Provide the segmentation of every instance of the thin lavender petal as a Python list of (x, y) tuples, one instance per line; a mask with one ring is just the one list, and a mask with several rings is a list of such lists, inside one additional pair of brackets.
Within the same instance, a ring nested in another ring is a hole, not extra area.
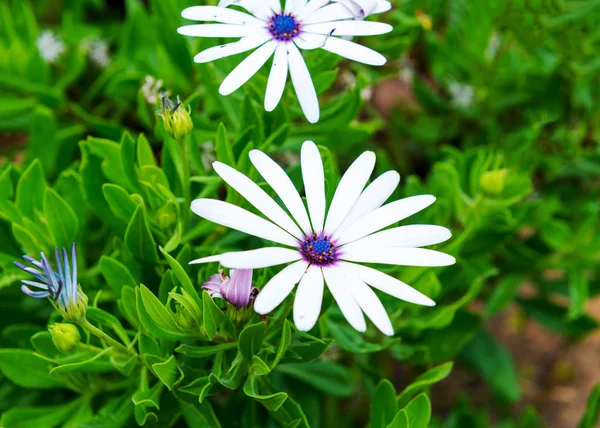
[(40, 269), (43, 269), (43, 264), (29, 256), (25, 255), (24, 254), (23, 259)]
[(63, 254), (64, 270), (66, 274), (64, 278), (64, 299), (61, 300), (65, 306), (67, 302), (72, 301), (75, 295), (73, 291), (71, 277), (69, 274), (71, 272), (70, 267), (68, 256), (65, 248), (62, 248)]
[(56, 247), (55, 250), (56, 263), (57, 263), (58, 276), (61, 280), (64, 278), (64, 274), (62, 266), (62, 261), (60, 255), (60, 253), (58, 247)]
[(62, 285), (56, 278), (55, 274), (52, 269), (48, 260), (43, 252), (41, 253), (43, 269), (45, 274), (48, 279), (49, 292), (50, 292), (54, 299), (59, 295)]
[(20, 269), (26, 272), (35, 277), (41, 281), (46, 282), (46, 279), (44, 275), (36, 269), (26, 266), (19, 262), (14, 262), (14, 265)]
[(221, 274), (215, 274), (210, 277), (202, 286), (203, 289), (207, 290), (207, 291), (211, 297), (216, 293), (221, 293), (222, 285), (225, 282)]
[(74, 289), (75, 290), (77, 290), (78, 285), (77, 278), (78, 273), (77, 268), (76, 243), (73, 243), (72, 248), (72, 262), (73, 266), (72, 271), (72, 281)]
[(50, 293), (47, 291), (43, 291), (35, 292), (29, 289), (27, 286), (23, 285), (21, 288), (23, 293), (24, 293), (31, 297), (36, 298), (45, 298), (50, 296)]
[(48, 286), (45, 284), (33, 281), (27, 280), (22, 280), (22, 284), (28, 285), (31, 286), (45, 290), (48, 290)]

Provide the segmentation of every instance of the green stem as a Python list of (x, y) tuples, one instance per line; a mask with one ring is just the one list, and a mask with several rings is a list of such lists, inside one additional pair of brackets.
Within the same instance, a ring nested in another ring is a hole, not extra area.
[(180, 149), (183, 169), (182, 186), (183, 195), (186, 202), (186, 204), (183, 208), (182, 214), (184, 223), (184, 230), (188, 229), (187, 228), (189, 213), (188, 214), (189, 208), (188, 206), (191, 202), (191, 193), (190, 170), (189, 150), (188, 137), (186, 137), (178, 141)]
[(122, 344), (117, 341), (104, 332), (93, 325), (85, 318), (81, 321), (79, 321), (79, 325), (85, 330), (89, 333), (99, 338), (99, 339), (113, 347), (115, 350), (130, 354), (136, 354), (133, 349), (129, 349)]

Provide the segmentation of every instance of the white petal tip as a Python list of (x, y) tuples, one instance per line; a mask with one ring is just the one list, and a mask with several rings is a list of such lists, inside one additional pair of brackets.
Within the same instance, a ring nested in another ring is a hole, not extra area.
[(221, 256), (208, 256), (210, 257), (206, 257), (190, 261), (189, 264), (200, 264), (207, 263), (218, 262), (220, 257)]
[(388, 327), (390, 328), (385, 328), (380, 330), (383, 334), (389, 337), (393, 337), (394, 335), (394, 331), (392, 327)]

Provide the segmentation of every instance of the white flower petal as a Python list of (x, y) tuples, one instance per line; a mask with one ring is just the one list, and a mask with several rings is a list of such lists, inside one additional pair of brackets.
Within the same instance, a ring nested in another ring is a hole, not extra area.
[(335, 4), (330, 4), (323, 7), (303, 20), (303, 25), (319, 23), (326, 22), (330, 22), (338, 20), (347, 19), (354, 19), (355, 17), (352, 13), (350, 9), (344, 5), (339, 3), (333, 3)]
[(295, 239), (285, 231), (274, 224), (243, 209), (231, 204), (217, 200), (209, 199), (197, 199), (192, 202), (191, 207), (192, 211), (201, 217), (218, 224), (267, 240), (294, 247), (298, 244)]
[(241, 62), (224, 80), (219, 88), (219, 92), (223, 95), (229, 95), (240, 87), (250, 79), (253, 75), (257, 73), (260, 69), (272, 55), (278, 44), (274, 41), (270, 41), (260, 47)]
[(215, 255), (202, 258), (194, 260), (189, 262), (189, 264), (199, 264), (208, 263), (219, 262), (221, 255), (220, 253), (219, 255)]
[(282, 12), (280, 0), (262, 0), (264, 1), (268, 4), (267, 5), (271, 10), (274, 14), (278, 14)]
[(323, 229), (326, 205), (325, 192), (325, 183), (323, 163), (318, 149), (314, 142), (310, 141), (306, 141), (303, 145), (301, 151), (301, 166), (307, 203), (313, 230), (316, 233), (320, 233)]
[(357, 276), (350, 274), (346, 276), (349, 280), (348, 285), (356, 301), (362, 310), (378, 329), (387, 336), (394, 336), (394, 330), (389, 317), (383, 305), (373, 290), (369, 287)]
[(391, 276), (372, 268), (353, 263), (341, 262), (340, 267), (344, 269), (352, 269), (360, 278), (360, 279), (372, 287), (392, 296), (407, 302), (427, 306), (435, 306), (435, 302), (431, 299), (408, 285)]
[(343, 247), (340, 259), (350, 261), (364, 263), (373, 263), (399, 265), (409, 266), (432, 267), (448, 266), (453, 265), (456, 261), (454, 257), (441, 252), (427, 249), (415, 248), (393, 247), (384, 247), (360, 245), (359, 242), (354, 242)]
[(254, 15), (258, 18), (263, 19), (269, 18), (272, 14), (272, 12), (264, 0), (221, 0), (218, 5), (220, 7), (226, 7), (230, 5), (236, 5), (241, 7), (245, 9)]
[(300, 260), (302, 256), (299, 251), (285, 248), (275, 247), (265, 247), (260, 249), (237, 252), (231, 252), (222, 254), (219, 259), (221, 265), (228, 268), (241, 269), (256, 269), (294, 262)]
[(236, 42), (230, 43), (209, 48), (201, 52), (194, 57), (194, 61), (197, 63), (204, 63), (241, 53), (258, 47), (267, 42), (271, 37), (267, 35), (256, 35), (245, 37)]
[(407, 225), (381, 231), (360, 239), (348, 245), (370, 246), (385, 247), (421, 247), (440, 243), (450, 239), (452, 235), (449, 229), (441, 226), (431, 225)]
[(329, 36), (325, 35), (316, 34), (310, 33), (300, 33), (300, 35), (294, 39), (294, 43), (302, 50), (313, 50), (323, 48), (325, 45)]
[(252, 150), (249, 154), (250, 160), (263, 178), (271, 187), (283, 202), (290, 213), (302, 229), (305, 235), (311, 234), (311, 226), (307, 212), (303, 202), (297, 190), (289, 177), (281, 167), (266, 154), (258, 150)]
[(288, 55), (288, 59), (291, 79), (301, 107), (308, 121), (312, 123), (318, 122), (320, 113), (317, 95), (309, 71), (303, 58), (300, 52), (294, 43), (287, 43)]
[(226, 24), (197, 24), (193, 25), (189, 25), (177, 28), (178, 33), (186, 36), (215, 38), (220, 37), (230, 37), (232, 38), (250, 36), (264, 33), (265, 29), (260, 27)]
[(323, 297), (324, 283), (323, 275), (320, 267), (312, 265), (308, 269), (302, 278), (296, 292), (293, 309), (293, 317), (296, 327), (301, 331), (308, 331), (314, 327), (319, 317)]
[(320, 34), (331, 34), (335, 36), (365, 36), (386, 34), (392, 31), (393, 27), (389, 24), (376, 22), (366, 21), (346, 20), (348, 21), (340, 21), (326, 22), (306, 25), (302, 27), (302, 31), (304, 32)]
[(268, 282), (259, 293), (254, 303), (254, 310), (259, 314), (263, 315), (269, 313), (285, 300), (294, 287), (301, 279), (307, 268), (307, 263), (302, 260), (287, 266), (269, 280)]
[(310, 0), (306, 5), (301, 11), (297, 11), (298, 16), (297, 19), (301, 22), (306, 18), (312, 15), (316, 11), (321, 8), (327, 5), (331, 0)]
[(374, 153), (370, 151), (366, 151), (354, 161), (342, 177), (336, 190), (330, 206), (325, 224), (325, 231), (327, 235), (331, 235), (340, 225), (361, 194), (373, 171), (375, 165), (376, 157)]
[(342, 245), (354, 241), (402, 220), (422, 210), (435, 202), (435, 197), (430, 195), (419, 195), (398, 200), (385, 205), (365, 215), (349, 227), (339, 235), (338, 245)]
[(329, 37), (321, 48), (330, 52), (351, 60), (369, 65), (378, 66), (384, 65), (387, 61), (385, 57), (376, 51), (356, 43), (336, 37)]
[(343, 269), (337, 266), (324, 268), (322, 271), (326, 283), (341, 311), (344, 316), (353, 328), (360, 332), (366, 331), (366, 323), (363, 314), (359, 305), (356, 301), (353, 295), (347, 288), (348, 279)]
[(380, 207), (392, 194), (400, 182), (400, 175), (395, 171), (389, 171), (376, 178), (362, 193), (338, 229), (335, 231), (334, 236), (341, 236), (346, 229), (351, 226), (365, 215)]
[(265, 27), (265, 22), (251, 15), (236, 10), (215, 6), (194, 6), (184, 9), (181, 16), (186, 19), (200, 21), (217, 22), (229, 24), (246, 25), (252, 26)]
[(214, 162), (213, 167), (219, 176), (228, 184), (239, 193), (252, 205), (268, 218), (280, 227), (292, 235), (297, 239), (303, 238), (303, 233), (285, 211), (262, 189), (257, 184), (241, 173), (227, 165), (220, 162)]
[(372, 14), (377, 14), (386, 12), (390, 10), (391, 10), (392, 6), (390, 2), (385, 0), (382, 0), (378, 1), (374, 11), (373, 10)]
[(269, 76), (266, 91), (264, 105), (266, 111), (272, 111), (276, 108), (280, 101), (284, 92), (286, 80), (287, 80), (288, 66), (287, 49), (284, 43), (278, 45), (273, 58), (273, 62)]
[(286, 0), (285, 6), (284, 9), (286, 13), (292, 13), (296, 15), (303, 11), (306, 6), (308, 0)]

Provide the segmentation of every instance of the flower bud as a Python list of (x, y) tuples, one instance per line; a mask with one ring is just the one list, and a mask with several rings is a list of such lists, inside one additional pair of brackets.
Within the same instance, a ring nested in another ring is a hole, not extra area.
[(79, 331), (75, 325), (66, 323), (56, 323), (48, 327), (54, 344), (61, 352), (70, 353), (75, 350), (81, 339)]
[(500, 194), (504, 188), (508, 171), (507, 169), (499, 169), (497, 170), (487, 171), (481, 175), (480, 180), (480, 187), (486, 194), (495, 196)]
[(177, 210), (174, 202), (168, 200), (167, 204), (159, 208), (157, 212), (157, 218), (159, 226), (163, 229), (168, 229), (172, 226), (177, 222)]
[(191, 111), (188, 105), (186, 109), (182, 104), (179, 97), (177, 97), (177, 102), (172, 101), (166, 94), (162, 94), (162, 109), (158, 110), (157, 114), (162, 117), (165, 128), (168, 134), (179, 141), (183, 140), (191, 131), (193, 128), (193, 123), (190, 114)]
[(258, 293), (258, 289), (252, 285), (252, 269), (232, 269), (230, 272), (231, 277), (229, 278), (221, 272), (210, 277), (208, 281), (204, 283), (203, 288), (214, 298), (220, 298), (225, 300), (229, 305), (227, 313), (231, 320), (237, 323), (246, 322), (252, 315), (252, 309), (253, 303)]
[(83, 292), (79, 286), (77, 288), (77, 294), (75, 299), (70, 299), (64, 303), (60, 303), (56, 305), (58, 312), (62, 315), (65, 320), (74, 322), (78, 322), (84, 319), (86, 314), (88, 303), (88, 297)]
[(431, 17), (422, 10), (420, 9), (415, 12), (415, 14), (417, 19), (425, 31), (431, 31), (433, 26), (433, 23)]

